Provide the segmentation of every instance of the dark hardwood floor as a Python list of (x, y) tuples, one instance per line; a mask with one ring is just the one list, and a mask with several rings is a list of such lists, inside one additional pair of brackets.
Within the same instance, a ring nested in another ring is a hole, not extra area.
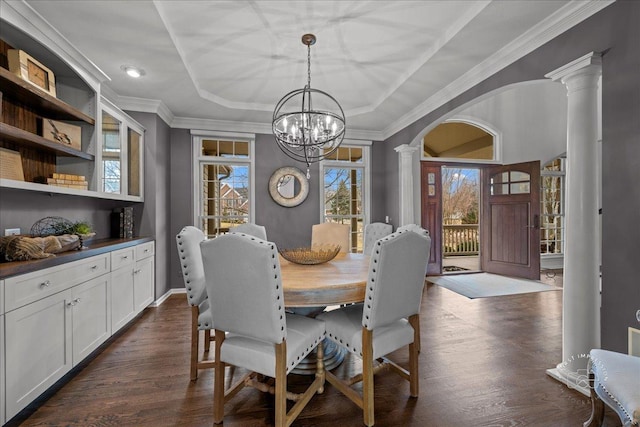
[[(409, 397), (408, 383), (390, 372), (377, 376), (375, 384), (376, 426), (452, 427), (463, 426), (579, 426), (589, 417), (590, 403), (585, 396), (560, 384), (545, 374), (545, 370), (554, 366), (561, 360), (561, 291), (555, 291), (471, 300), (435, 285), (428, 285), (424, 294), (421, 319), (422, 349), (420, 356), (420, 396), (416, 400)], [(25, 419), (13, 420), (12, 425), (35, 426), (212, 426), (212, 371), (201, 371), (196, 382), (189, 381), (189, 332), (190, 312), (184, 295), (173, 295), (158, 308), (150, 308), (69, 381)], [(323, 395), (316, 395), (293, 426), (362, 426), (362, 414), (358, 408), (328, 384)], [(273, 423), (272, 397), (247, 387), (225, 406), (225, 426), (267, 426)], [(349, 357), (337, 372), (351, 374), (360, 367), (358, 359)], [(290, 374), (290, 390), (295, 391), (311, 379)], [(614, 413), (607, 407), (605, 427), (621, 425)], [(396, 351), (395, 359), (404, 365), (408, 359), (407, 351)]]

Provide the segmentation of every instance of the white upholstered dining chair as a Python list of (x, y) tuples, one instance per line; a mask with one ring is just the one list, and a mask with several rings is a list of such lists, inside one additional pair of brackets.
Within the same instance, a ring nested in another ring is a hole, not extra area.
[(340, 252), (347, 253), (345, 252), (350, 252), (350, 227), (348, 224), (330, 223), (322, 223), (312, 225), (312, 232), (311, 245), (334, 244), (340, 245)]
[(375, 222), (366, 225), (364, 229), (364, 244), (363, 253), (369, 256), (374, 245), (377, 240), (390, 234), (393, 232), (393, 226), (390, 224), (379, 222)]
[[(364, 423), (368, 426), (374, 425), (374, 385), (373, 376), (378, 367), (374, 365), (375, 361), (382, 363), (410, 382), (410, 396), (417, 397), (419, 392), (418, 359), (419, 314), (424, 284), (424, 264), (428, 258), (430, 247), (430, 238), (408, 230), (403, 230), (392, 234), (377, 241), (372, 251), (364, 303), (351, 305), (321, 314), (316, 318), (325, 321), (326, 331), (328, 338), (362, 359), (363, 373), (346, 381), (327, 371), (326, 379), (346, 396), (363, 409)], [(409, 345), (409, 370), (405, 369), (383, 357), (391, 352)], [(362, 396), (350, 386), (362, 380)]]
[(204, 273), (200, 251), (200, 243), (207, 238), (200, 229), (192, 226), (185, 226), (176, 237), (176, 243), (188, 302), (191, 307), (191, 343), (190, 366), (190, 376), (191, 380), (197, 379), (198, 369), (214, 368), (214, 362), (210, 360), (198, 360), (199, 350), (199, 331), (204, 331), (204, 354), (209, 353), (213, 325), (209, 308), (209, 302), (206, 291)]
[(252, 236), (257, 237), (263, 240), (267, 240), (267, 235), (265, 226), (258, 225), (254, 223), (244, 223), (239, 225), (229, 228), (229, 232), (240, 233), (244, 233)]
[[(224, 403), (248, 383), (262, 389), (256, 380), (246, 376), (224, 391), (224, 365), (228, 364), (276, 379), (273, 389), (275, 396), (275, 425), (279, 427), (290, 426), (315, 393), (322, 393), (325, 379), (322, 355), (322, 341), (325, 335), (324, 323), (311, 318), (285, 312), (278, 251), (274, 243), (241, 233), (230, 233), (200, 243), (205, 272), (207, 292), (211, 297), (211, 310), (215, 328), (215, 347), (216, 371), (214, 379), (214, 423), (222, 423), (224, 416)], [(287, 376), (316, 346), (318, 355), (316, 378), (288, 412), (286, 407), (287, 389)]]
[(430, 235), (429, 231), (416, 224), (408, 224), (397, 228), (397, 231), (404, 231), (406, 230), (413, 231), (419, 234), (430, 237)]

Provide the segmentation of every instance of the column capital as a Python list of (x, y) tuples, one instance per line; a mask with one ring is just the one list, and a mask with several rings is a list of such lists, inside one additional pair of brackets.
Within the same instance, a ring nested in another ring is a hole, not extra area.
[(403, 144), (394, 148), (395, 151), (401, 154), (401, 155), (406, 153), (410, 156), (420, 148), (416, 146), (412, 146), (408, 144)]
[(599, 75), (601, 73), (602, 61), (602, 53), (591, 52), (559, 68), (546, 74), (545, 77), (555, 81), (561, 80), (564, 84), (566, 79), (577, 74), (588, 73)]

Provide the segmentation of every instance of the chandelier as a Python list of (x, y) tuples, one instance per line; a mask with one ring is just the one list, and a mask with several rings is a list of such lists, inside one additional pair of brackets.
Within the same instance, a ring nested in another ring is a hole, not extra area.
[(344, 112), (342, 108), (335, 98), (323, 91), (311, 88), (310, 53), (310, 46), (316, 43), (316, 37), (312, 34), (304, 34), (302, 38), (302, 43), (307, 46), (307, 71), (308, 77), (306, 87), (288, 93), (278, 102), (273, 113), (272, 130), (279, 147), (286, 155), (295, 160), (307, 163), (307, 178), (310, 178), (309, 167), (311, 163), (320, 161), (335, 152), (343, 141), (346, 128)]

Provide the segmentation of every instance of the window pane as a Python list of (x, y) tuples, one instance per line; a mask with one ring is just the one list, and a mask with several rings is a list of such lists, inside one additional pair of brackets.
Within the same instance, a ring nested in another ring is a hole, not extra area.
[(511, 177), (510, 177), (512, 182), (517, 181), (530, 181), (530, 175), (527, 173), (515, 171), (511, 171)]
[(201, 141), (202, 155), (205, 156), (210, 156), (230, 158), (249, 158), (249, 141), (218, 140), (214, 139), (204, 139)]
[(204, 219), (202, 224), (203, 230), (206, 234), (211, 236), (228, 232), (230, 227), (247, 222), (249, 218), (249, 165), (241, 165), (210, 163), (204, 163), (201, 172), (202, 189), (201, 200), (202, 200), (201, 215)]
[(133, 130), (128, 128), (128, 195), (140, 196), (141, 192), (141, 187), (140, 183), (141, 173), (140, 169), (141, 153), (140, 146), (141, 148), (141, 135)]
[[(564, 159), (558, 158), (547, 164), (543, 169), (541, 179), (541, 254), (562, 254), (564, 249), (564, 178)], [(545, 175), (545, 171), (552, 171), (553, 175)]]
[(511, 194), (526, 194), (530, 193), (530, 183), (526, 182), (527, 183), (522, 182), (524, 183), (512, 183), (510, 189)]
[(350, 225), (351, 231), (351, 246), (353, 252), (362, 252), (362, 243), (364, 216), (362, 199), (363, 179), (362, 181), (363, 170), (358, 168), (324, 168), (324, 213), (326, 222), (336, 222)]
[(102, 190), (107, 193), (112, 193), (119, 194), (121, 189), (121, 151), (120, 128), (121, 122), (103, 110), (102, 115)]
[(490, 187), (491, 191), (491, 195), (502, 195), (509, 194), (509, 185), (507, 184), (492, 184)]

